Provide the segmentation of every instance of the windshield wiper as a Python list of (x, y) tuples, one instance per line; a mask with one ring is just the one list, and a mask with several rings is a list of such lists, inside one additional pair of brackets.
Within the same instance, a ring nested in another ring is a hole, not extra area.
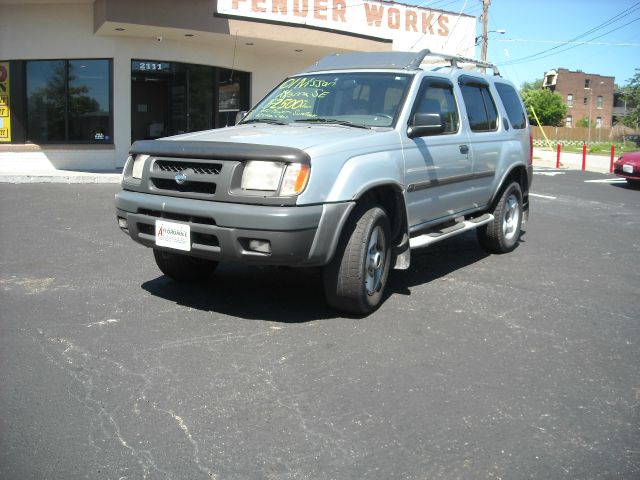
[(280, 120), (272, 118), (253, 118), (255, 119), (245, 120), (247, 121), (242, 121), (241, 124), (256, 123), (265, 123), (279, 125), (286, 125), (286, 123)]
[(344, 120), (335, 119), (331, 118), (325, 118), (320, 117), (316, 118), (312, 118), (300, 119), (294, 121), (297, 123), (316, 123), (331, 124), (347, 126), (366, 129), (371, 129), (371, 127), (364, 125)]

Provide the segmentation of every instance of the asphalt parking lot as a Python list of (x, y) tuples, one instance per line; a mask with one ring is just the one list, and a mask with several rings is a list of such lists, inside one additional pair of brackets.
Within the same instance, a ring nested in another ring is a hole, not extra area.
[(637, 263), (640, 252), (640, 192), (601, 174), (547, 170), (535, 173), (530, 220), (517, 250), (505, 256), (485, 255), (472, 233), (415, 253), (411, 270), (392, 274), (390, 294), (380, 310), (365, 319), (341, 318), (324, 305), (317, 274), (286, 269), (222, 265), (211, 282), (196, 286), (176, 285), (158, 273), (150, 251), (126, 238), (116, 227), (112, 197), (118, 185), (0, 185), (0, 479), (435, 479), (533, 478), (624, 479), (640, 477), (640, 286)]

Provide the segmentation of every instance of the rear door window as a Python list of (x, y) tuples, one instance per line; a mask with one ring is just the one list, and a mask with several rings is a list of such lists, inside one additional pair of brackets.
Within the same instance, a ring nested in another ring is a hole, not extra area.
[(471, 130), (475, 132), (487, 132), (497, 130), (497, 110), (487, 84), (474, 81), (467, 81), (461, 76), (460, 83), (460, 87), (465, 104)]

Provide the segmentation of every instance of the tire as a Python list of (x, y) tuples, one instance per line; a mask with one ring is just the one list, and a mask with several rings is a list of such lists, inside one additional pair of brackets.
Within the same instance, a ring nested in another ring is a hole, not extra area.
[(199, 282), (207, 280), (211, 275), (217, 266), (218, 262), (154, 249), (154, 257), (157, 265), (162, 273), (176, 281), (181, 282)]
[(378, 206), (362, 205), (356, 207), (341, 236), (334, 258), (323, 270), (324, 289), (327, 302), (335, 309), (357, 315), (366, 315), (377, 309), (382, 302), (391, 264), (391, 234), (390, 223), (385, 211)]
[(498, 202), (490, 213), (494, 214), (494, 219), (488, 224), (478, 228), (477, 232), (479, 241), (482, 247), (489, 253), (506, 253), (510, 252), (516, 248), (518, 244), (520, 235), (523, 215), (522, 194), (521, 189), (518, 183), (513, 182), (505, 188)]

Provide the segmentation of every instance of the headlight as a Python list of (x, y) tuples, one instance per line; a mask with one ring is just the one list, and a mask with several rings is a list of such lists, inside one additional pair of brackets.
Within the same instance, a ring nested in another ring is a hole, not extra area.
[(268, 191), (275, 192), (279, 190), (279, 195), (284, 196), (298, 195), (303, 191), (307, 184), (310, 171), (310, 166), (298, 163), (286, 164), (279, 162), (253, 161), (248, 161), (244, 168), (240, 186), (244, 190), (249, 190)]
[(247, 190), (276, 191), (280, 183), (283, 167), (283, 163), (277, 162), (255, 161), (248, 161), (245, 165), (241, 181), (241, 189)]
[(146, 160), (149, 158), (149, 155), (143, 154), (139, 154), (134, 157), (133, 164), (132, 173), (132, 177), (136, 179), (142, 179), (142, 174)]

